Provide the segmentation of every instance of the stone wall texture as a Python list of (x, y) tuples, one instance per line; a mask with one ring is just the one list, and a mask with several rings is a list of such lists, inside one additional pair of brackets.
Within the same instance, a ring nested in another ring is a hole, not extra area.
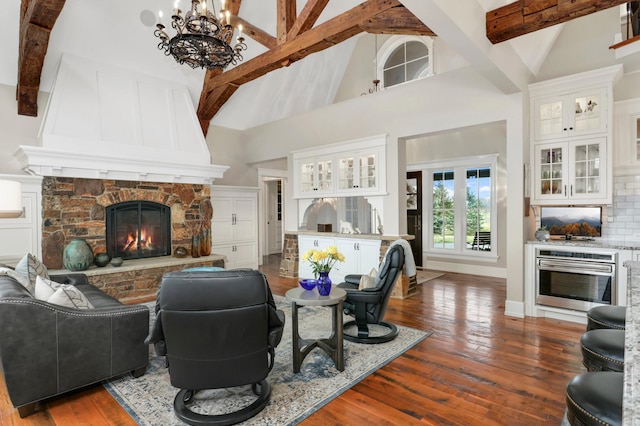
[(43, 261), (48, 268), (57, 269), (62, 268), (62, 251), (67, 242), (74, 238), (83, 238), (89, 243), (95, 253), (106, 252), (106, 233), (105, 208), (118, 202), (145, 200), (165, 204), (171, 208), (172, 248), (183, 246), (190, 250), (192, 235), (198, 232), (210, 213), (207, 209), (210, 204), (210, 187), (206, 185), (193, 184), (141, 182), (74, 178), (44, 177), (42, 190), (43, 206)]

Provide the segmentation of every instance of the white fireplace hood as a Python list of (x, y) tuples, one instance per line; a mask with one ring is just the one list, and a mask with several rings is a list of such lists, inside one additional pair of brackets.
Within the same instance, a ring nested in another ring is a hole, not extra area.
[(20, 146), (15, 155), (27, 172), (35, 175), (199, 184), (210, 184), (217, 178), (221, 178), (228, 167), (211, 164), (211, 157), (186, 86), (78, 57), (65, 54), (62, 59), (55, 83), (46, 110), (40, 134), (41, 146)]

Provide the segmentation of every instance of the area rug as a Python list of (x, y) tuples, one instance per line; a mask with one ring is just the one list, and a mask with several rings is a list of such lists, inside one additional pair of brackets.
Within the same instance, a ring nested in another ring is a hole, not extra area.
[(417, 284), (422, 284), (426, 282), (442, 276), (446, 274), (441, 272), (436, 271), (424, 270), (418, 270), (416, 276)]
[[(286, 322), (282, 340), (276, 350), (275, 364), (267, 379), (272, 385), (271, 401), (258, 415), (242, 424), (251, 425), (294, 425), (306, 418), (336, 397), (422, 340), (431, 333), (400, 326), (398, 337), (391, 342), (375, 345), (358, 344), (344, 341), (345, 371), (341, 372), (334, 368), (333, 361), (323, 352), (317, 348), (308, 354), (299, 373), (294, 374), (292, 370), (292, 356), (290, 304), (282, 296), (274, 296), (277, 306), (285, 312)], [(164, 357), (158, 357), (151, 348), (149, 367), (145, 375), (136, 380), (129, 375), (104, 383), (104, 386), (140, 425), (183, 425), (174, 415), (173, 401), (179, 389), (171, 387), (168, 371), (164, 366)], [(220, 414), (236, 410), (241, 405), (248, 405), (256, 398), (249, 386), (225, 390), (209, 390), (196, 393), (191, 410), (205, 414)], [(321, 338), (330, 335), (330, 309), (321, 307), (300, 307), (299, 312), (299, 333), (304, 338)], [(152, 303), (148, 303), (151, 313), (151, 325), (155, 317)]]

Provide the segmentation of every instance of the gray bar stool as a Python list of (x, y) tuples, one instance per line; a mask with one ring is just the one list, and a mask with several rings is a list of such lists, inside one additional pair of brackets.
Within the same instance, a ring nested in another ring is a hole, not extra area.
[(589, 372), (580, 374), (571, 379), (566, 387), (566, 403), (567, 407), (566, 416), (569, 423), (573, 426), (599, 426), (608, 425), (615, 426), (622, 425), (623, 381), (623, 373), (617, 372)]
[(587, 312), (587, 331), (595, 329), (617, 329), (624, 330), (625, 326), (626, 308), (623, 306), (615, 306), (608, 305), (604, 306), (600, 306), (592, 308)]
[(596, 329), (585, 332), (582, 336), (580, 340), (584, 366), (590, 371), (611, 371), (622, 372), (624, 368), (625, 330), (601, 329)]

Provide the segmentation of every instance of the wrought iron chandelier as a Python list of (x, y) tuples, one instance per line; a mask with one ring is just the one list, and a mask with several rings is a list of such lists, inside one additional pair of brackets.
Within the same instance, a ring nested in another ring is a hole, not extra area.
[(241, 52), (247, 49), (242, 32), (242, 25), (238, 26), (239, 33), (234, 48), (230, 46), (233, 35), (234, 28), (230, 23), (230, 13), (224, 9), (224, 0), (218, 17), (216, 17), (214, 6), (208, 8), (205, 0), (191, 0), (191, 8), (183, 17), (177, 0), (176, 0), (171, 18), (171, 25), (176, 31), (175, 37), (169, 37), (162, 22), (162, 10), (159, 14), (160, 19), (153, 34), (161, 40), (157, 47), (168, 56), (172, 55), (178, 63), (188, 65), (193, 68), (206, 68), (210, 70), (216, 68), (224, 69), (230, 64), (234, 65), (243, 60)]

